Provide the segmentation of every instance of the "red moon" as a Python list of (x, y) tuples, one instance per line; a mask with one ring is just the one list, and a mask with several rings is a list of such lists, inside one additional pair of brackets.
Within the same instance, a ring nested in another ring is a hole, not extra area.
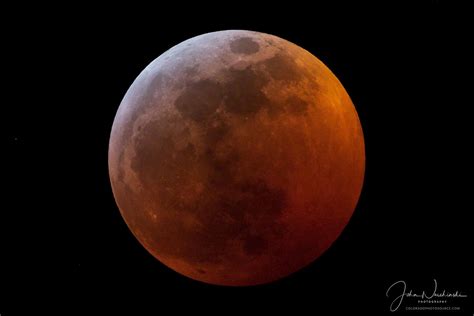
[(168, 267), (190, 278), (213, 284), (239, 286), (262, 284), (285, 277), (313, 262), (336, 240), (348, 222), (356, 206), (363, 184), (365, 164), (364, 138), (358, 115), (348, 94), (335, 76), (320, 60), (299, 46), (272, 35), (248, 31), (233, 30), (205, 34), (182, 42), (164, 53), (146, 67), (131, 85), (118, 110), (112, 128), (109, 147), (109, 171), (114, 196), (124, 220), (137, 239), (151, 254)]

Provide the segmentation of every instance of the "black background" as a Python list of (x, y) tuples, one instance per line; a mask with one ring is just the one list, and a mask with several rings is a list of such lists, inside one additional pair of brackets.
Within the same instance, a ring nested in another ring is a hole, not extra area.
[[(437, 1), (429, 1), (417, 6), (349, 6), (341, 4), (330, 7), (290, 3), (257, 8), (255, 3), (223, 3), (207, 7), (182, 4), (182, 8), (147, 7), (135, 8), (119, 7), (121, 13), (95, 8), (21, 8), (5, 13), (12, 16), (2, 22), (5, 79), (2, 121), (6, 162), (4, 182), (6, 203), (1, 212), (1, 229), (0, 312), (16, 314), (23, 309), (50, 311), (63, 304), (74, 310), (83, 307), (92, 312), (96, 302), (108, 308), (120, 308), (125, 304), (159, 313), (163, 303), (179, 301), (176, 305), (207, 312), (222, 303), (227, 304), (222, 313), (239, 308), (253, 311), (256, 306), (269, 313), (286, 308), (293, 314), (307, 313), (374, 312), (379, 315), (387, 312), (390, 300), (385, 297), (386, 290), (394, 281), (405, 280), (413, 289), (431, 289), (434, 277), (441, 288), (461, 290), (471, 298), (461, 301), (462, 314), (472, 315), (473, 284), (472, 279), (472, 169), (470, 108), (472, 104), (467, 46), (472, 39), (469, 11)], [(350, 95), (358, 111), (365, 135), (367, 160), (365, 184), (358, 206), (347, 228), (329, 250), (314, 263), (291, 276), (267, 285), (243, 288), (218, 287), (191, 280), (170, 270), (148, 254), (128, 230), (113, 199), (107, 169), (108, 138), (115, 113), (127, 89), (143, 68), (167, 49), (193, 36), (223, 29), (247, 29), (273, 34), (300, 45), (321, 59), (338, 77)]]

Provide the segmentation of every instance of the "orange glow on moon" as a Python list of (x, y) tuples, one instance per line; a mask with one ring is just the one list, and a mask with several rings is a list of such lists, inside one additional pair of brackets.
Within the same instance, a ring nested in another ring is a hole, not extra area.
[(268, 34), (246, 31), (224, 31), (205, 34), (188, 40), (170, 49), (147, 66), (130, 87), (119, 108), (112, 127), (109, 149), (109, 169), (113, 192), (121, 213), (130, 229), (143, 246), (162, 263), (185, 276), (208, 283), (234, 286), (262, 284), (287, 276), (314, 261), (336, 240), (348, 222), (355, 208), (362, 188), (365, 164), (364, 139), (357, 113), (347, 92), (332, 72), (317, 58), (305, 50), (285, 40)]

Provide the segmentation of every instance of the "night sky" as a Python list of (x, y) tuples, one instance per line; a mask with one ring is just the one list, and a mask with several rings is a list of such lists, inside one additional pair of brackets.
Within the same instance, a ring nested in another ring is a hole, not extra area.
[[(223, 4), (214, 11), (203, 7), (187, 7), (189, 17), (177, 8), (119, 8), (120, 14), (98, 9), (37, 8), (48, 13), (41, 14), (35, 8), (11, 10), (12, 21), (2, 21), (5, 79), (2, 145), (6, 158), (3, 196), (7, 199), (1, 211), (0, 310), (1, 315), (20, 314), (21, 310), (52, 311), (58, 307), (58, 301), (72, 308), (83, 307), (93, 313), (92, 302), (106, 303), (105, 295), (114, 301), (156, 311), (170, 297), (187, 301), (198, 298), (193, 310), (208, 311), (216, 306), (215, 300), (244, 309), (254, 306), (269, 312), (290, 308), (293, 313), (305, 309), (310, 314), (352, 312), (389, 313), (390, 300), (385, 297), (386, 290), (395, 281), (404, 280), (414, 289), (431, 289), (435, 278), (440, 289), (460, 290), (470, 296), (470, 300), (461, 300), (462, 314), (473, 315), (472, 255), (471, 186), (472, 168), (469, 78), (467, 45), (472, 37), (472, 21), (463, 8), (449, 7), (440, 1), (428, 1), (417, 7), (384, 6), (309, 8), (289, 2), (273, 9)], [(340, 237), (327, 252), (311, 265), (289, 277), (273, 283), (249, 288), (229, 288), (200, 283), (173, 272), (148, 253), (129, 231), (116, 206), (109, 183), (107, 159), (109, 135), (116, 111), (128, 87), (148, 63), (173, 46), (193, 36), (223, 29), (245, 29), (269, 33), (286, 39), (308, 50), (325, 63), (341, 81), (357, 109), (365, 135), (367, 161), (364, 188), (353, 217)]]

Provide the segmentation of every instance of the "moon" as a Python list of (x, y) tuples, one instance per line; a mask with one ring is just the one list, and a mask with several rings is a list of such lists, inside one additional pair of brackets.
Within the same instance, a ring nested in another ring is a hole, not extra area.
[(113, 123), (109, 146), (109, 172), (114, 197), (126, 224), (145, 249), (166, 266), (190, 278), (212, 284), (234, 286), (256, 285), (275, 281), (298, 271), (320, 257), (340, 235), (354, 211), (363, 185), (365, 158), (363, 131), (355, 108), (348, 94), (337, 78), (320, 60), (304, 49), (279, 37), (252, 31), (230, 30), (205, 34), (187, 40), (171, 48), (152, 62), (140, 73), (123, 98)]

